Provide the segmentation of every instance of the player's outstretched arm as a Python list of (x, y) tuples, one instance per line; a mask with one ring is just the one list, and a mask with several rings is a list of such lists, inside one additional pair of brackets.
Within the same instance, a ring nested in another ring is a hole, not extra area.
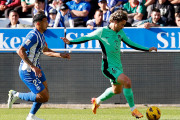
[(69, 53), (58, 53), (50, 49), (46, 46), (43, 50), (43, 54), (51, 57), (58, 57), (70, 59), (70, 57)]
[(59, 37), (65, 42), (63, 43), (70, 44), (70, 42), (67, 38), (63, 37)]
[(150, 49), (149, 47), (149, 52), (154, 51), (158, 52), (157, 51), (157, 48), (155, 47), (151, 47)]

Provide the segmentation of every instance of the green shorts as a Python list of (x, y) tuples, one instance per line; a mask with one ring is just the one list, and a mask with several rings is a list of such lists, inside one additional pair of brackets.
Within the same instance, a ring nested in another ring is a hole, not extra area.
[(123, 73), (123, 70), (118, 69), (120, 68), (113, 67), (109, 67), (111, 68), (105, 69), (102, 71), (105, 77), (108, 77), (106, 78), (110, 79), (110, 83), (115, 85), (119, 85), (121, 84), (117, 82), (117, 80), (119, 76), (119, 75)]

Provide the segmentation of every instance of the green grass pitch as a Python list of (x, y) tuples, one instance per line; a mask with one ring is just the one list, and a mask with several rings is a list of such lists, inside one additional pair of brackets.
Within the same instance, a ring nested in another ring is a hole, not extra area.
[[(131, 116), (130, 109), (126, 107), (121, 107), (123, 108), (116, 108), (102, 109), (98, 109), (97, 113), (95, 116), (92, 112), (91, 109), (51, 109), (47, 109), (43, 108), (39, 110), (36, 116), (43, 119), (48, 120), (136, 120), (135, 118)], [(31, 109), (22, 109), (18, 108), (12, 109), (1, 108), (0, 111), (0, 120), (25, 120), (26, 117), (30, 110)], [(161, 119), (159, 120), (180, 120), (180, 107), (159, 107), (161, 111)], [(139, 108), (139, 110), (144, 116), (141, 120), (147, 120), (146, 115), (146, 107), (141, 107), (143, 108)]]

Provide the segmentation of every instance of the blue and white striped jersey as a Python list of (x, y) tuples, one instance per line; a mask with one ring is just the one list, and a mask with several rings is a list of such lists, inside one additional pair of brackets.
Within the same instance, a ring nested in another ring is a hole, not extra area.
[[(26, 48), (27, 52), (26, 50), (26, 53), (29, 59), (33, 64), (35, 66), (40, 68), (39, 59), (42, 52), (45, 46), (47, 45), (45, 41), (45, 37), (44, 34), (42, 34), (36, 29), (32, 30), (27, 34), (25, 41), (22, 44), (23, 47)], [(30, 66), (28, 65), (22, 60), (21, 62), (22, 68), (22, 70), (26, 70), (30, 72), (31, 70)]]

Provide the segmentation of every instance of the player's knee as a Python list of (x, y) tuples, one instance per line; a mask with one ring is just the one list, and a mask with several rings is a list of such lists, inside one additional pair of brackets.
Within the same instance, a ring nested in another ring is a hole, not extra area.
[(49, 96), (45, 96), (43, 99), (43, 103), (48, 102), (49, 98)]
[(42, 103), (48, 102), (49, 98), (49, 95), (47, 95), (43, 96), (37, 97), (36, 101)]
[(131, 88), (131, 81), (132, 80), (128, 79), (124, 81), (124, 86), (127, 88)]
[(115, 94), (119, 94), (123, 91), (119, 89), (118, 89), (114, 89), (113, 92)]
[(49, 98), (48, 97), (44, 97), (40, 99), (40, 102), (43, 103), (48, 102)]

